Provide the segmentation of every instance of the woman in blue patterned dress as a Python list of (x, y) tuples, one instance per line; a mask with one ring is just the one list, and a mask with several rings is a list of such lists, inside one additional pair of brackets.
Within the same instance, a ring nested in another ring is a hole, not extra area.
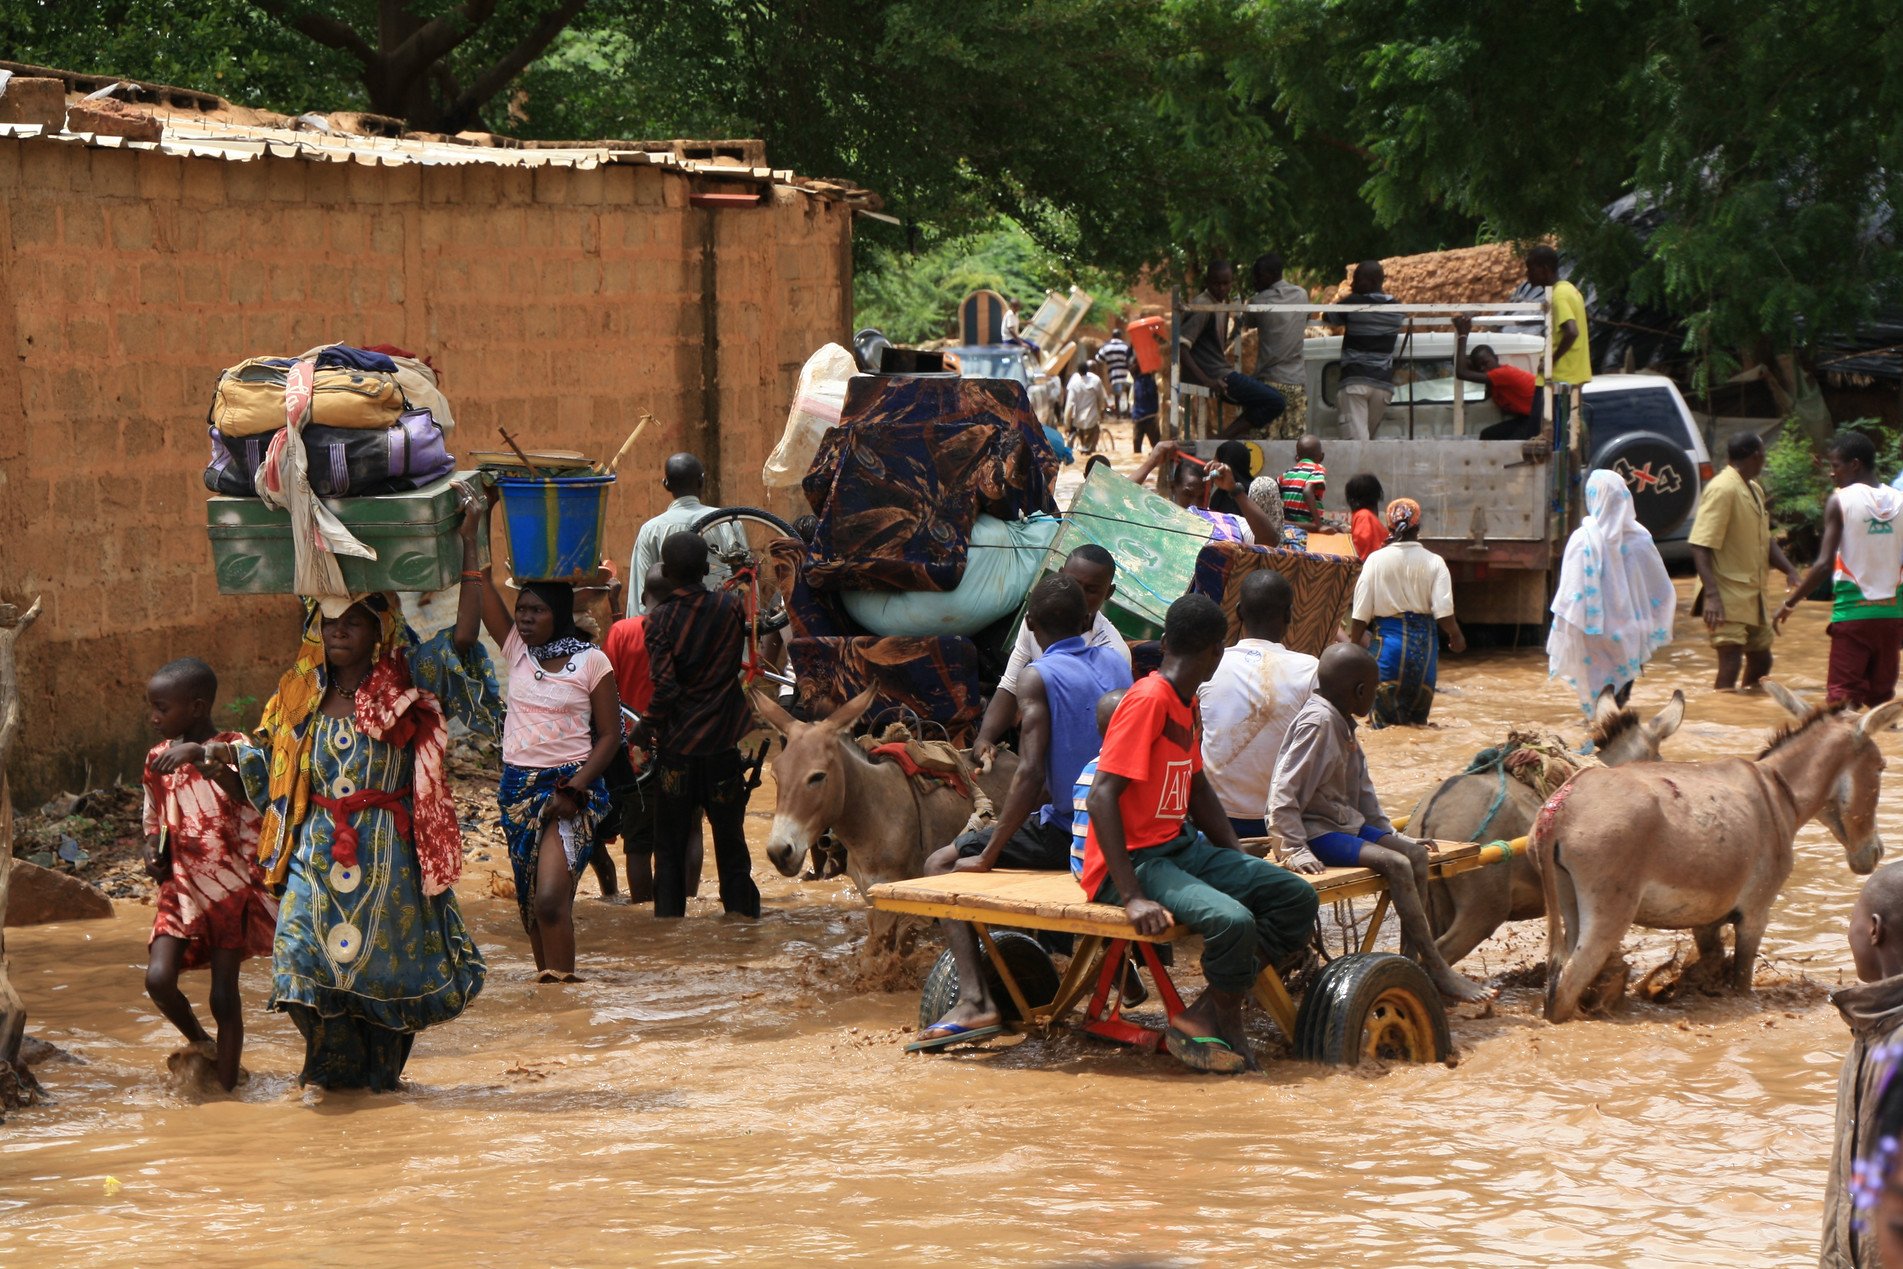
[[(502, 708), (487, 654), (476, 640), (481, 587), (465, 584), (457, 626), (421, 643), (403, 620), (394, 596), (373, 594), (354, 601), (309, 602), (299, 656), (266, 708), (256, 744), (212, 745), (212, 757), (231, 761), (265, 818), (259, 846), (271, 885), (281, 893), (269, 1007), (289, 1014), (307, 1043), (301, 1084), (386, 1091), (395, 1089), (417, 1032), (457, 1016), (480, 993), (486, 969), (450, 889), (461, 870), (461, 834), (444, 769), (447, 712), (475, 730), (494, 734)], [(473, 509), (464, 527), (466, 577), (476, 576)]]

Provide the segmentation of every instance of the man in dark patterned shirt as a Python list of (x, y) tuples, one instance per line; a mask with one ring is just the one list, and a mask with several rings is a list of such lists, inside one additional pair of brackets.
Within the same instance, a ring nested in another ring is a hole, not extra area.
[(748, 796), (738, 742), (755, 724), (741, 687), (742, 658), (747, 638), (744, 613), (739, 597), (724, 591), (707, 591), (702, 584), (709, 568), (709, 550), (702, 537), (684, 530), (667, 537), (661, 545), (661, 573), (667, 591), (649, 611), (646, 638), (654, 691), (637, 742), (656, 753), (659, 800), (655, 838), (654, 911), (657, 918), (685, 915), (685, 862), (697, 811), (704, 811), (713, 840), (723, 909), (757, 919), (761, 900), (753, 878), (743, 823)]

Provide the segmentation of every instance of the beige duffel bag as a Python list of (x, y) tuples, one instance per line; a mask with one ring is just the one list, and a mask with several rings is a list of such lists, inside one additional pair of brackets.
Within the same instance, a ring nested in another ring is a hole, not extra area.
[[(285, 390), (287, 367), (266, 362), (281, 359), (253, 358), (225, 370), (219, 378), (209, 413), (209, 422), (228, 437), (240, 438), (266, 434), (285, 427)], [(382, 429), (394, 425), (405, 407), (405, 395), (392, 374), (345, 368), (320, 368), (315, 371), (311, 422), (320, 426), (351, 429)]]

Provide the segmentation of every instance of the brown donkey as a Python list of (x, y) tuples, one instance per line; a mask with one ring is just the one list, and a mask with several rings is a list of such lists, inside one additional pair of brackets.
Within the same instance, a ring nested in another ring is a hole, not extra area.
[(1891, 702), (1861, 716), (1830, 708), (1814, 709), (1779, 685), (1766, 680), (1765, 690), (1799, 721), (1781, 731), (1756, 760), (1733, 758), (1704, 763), (1656, 763), (1585, 771), (1544, 805), (1537, 818), (1530, 847), (1539, 871), (1548, 921), (1549, 953), (1545, 1014), (1553, 1023), (1572, 1019), (1586, 990), (1618, 953), (1623, 936), (1633, 924), (1660, 929), (1693, 929), (1700, 960), (1722, 958), (1722, 926), (1736, 927), (1731, 982), (1735, 990), (1750, 990), (1757, 951), (1774, 901), (1793, 868), (1793, 842), (1800, 825), (1819, 817), (1845, 849), (1848, 867), (1858, 875), (1873, 871), (1883, 852), (1874, 817), (1885, 760), (1871, 737), (1896, 723), (1903, 702)]
[[(941, 783), (917, 784), (893, 762), (872, 762), (850, 734), (874, 698), (867, 690), (816, 724), (800, 722), (764, 693), (752, 693), (752, 703), (761, 718), (785, 737), (785, 746), (772, 762), (777, 797), (766, 849), (769, 861), (786, 877), (796, 876), (813, 845), (830, 829), (846, 849), (846, 872), (862, 895), (872, 885), (920, 876), (926, 855), (951, 841), (967, 824), (974, 802)], [(1001, 751), (991, 771), (980, 775), (979, 784), (995, 802), (1001, 802), (1016, 769), (1016, 755)], [(870, 910), (867, 955), (875, 955), (893, 948), (898, 920), (893, 914)]]
[[(1529, 855), (1516, 855), (1508, 866), (1479, 869), (1431, 882), (1425, 897), (1441, 955), (1452, 965), (1465, 958), (1505, 922), (1534, 919), (1544, 914), (1540, 880)], [(1422, 800), (1411, 819), (1409, 831), (1418, 837), (1455, 842), (1510, 840), (1529, 834), (1540, 806), (1540, 796), (1521, 781), (1498, 774), (1461, 774), (1448, 779)], [(1611, 766), (1658, 761), (1661, 744), (1679, 728), (1685, 712), (1685, 696), (1676, 690), (1668, 704), (1648, 722), (1634, 708), (1618, 706), (1609, 687), (1596, 702), (1590, 730), (1600, 764)]]

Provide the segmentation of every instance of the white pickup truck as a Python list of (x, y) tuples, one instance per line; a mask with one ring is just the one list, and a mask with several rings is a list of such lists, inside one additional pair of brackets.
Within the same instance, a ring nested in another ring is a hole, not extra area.
[[(1569, 463), (1563, 450), (1550, 461), (1530, 461), (1519, 440), (1483, 441), (1476, 433), (1502, 417), (1482, 386), (1453, 377), (1453, 335), (1445, 330), (1408, 335), (1395, 363), (1396, 392), (1372, 440), (1342, 438), (1335, 406), (1341, 338), (1320, 336), (1304, 342), (1310, 430), (1323, 439), (1329, 479), (1325, 510), (1346, 516), (1342, 493), (1350, 477), (1366, 471), (1380, 479), (1386, 497), (1405, 495), (1423, 504), (1423, 542), (1449, 562), (1456, 585), (1456, 603), (1462, 622), (1543, 625), (1558, 561), (1577, 516), (1582, 474), (1601, 467), (1618, 472), (1633, 491), (1638, 517), (1667, 551), (1683, 550), (1700, 491), (1712, 473), (1706, 446), (1678, 389), (1669, 379), (1651, 375), (1600, 375), (1581, 394), (1584, 423), (1580, 464)], [(1537, 373), (1545, 344), (1539, 336), (1476, 332), (1469, 342), (1490, 344), (1502, 361)], [(1294, 463), (1294, 441), (1253, 441), (1265, 457), (1258, 474), (1279, 475)], [(1562, 445), (1570, 434), (1569, 410), (1555, 411)], [(1204, 457), (1214, 452), (1216, 441), (1199, 438), (1189, 446)], [(1457, 388), (1463, 395), (1457, 418), (1454, 402)]]

